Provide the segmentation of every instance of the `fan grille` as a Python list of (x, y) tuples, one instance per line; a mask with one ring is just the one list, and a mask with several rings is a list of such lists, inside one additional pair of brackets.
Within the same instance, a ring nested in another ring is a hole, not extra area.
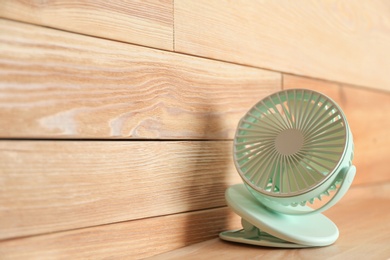
[(317, 92), (301, 89), (293, 89), (278, 92), (260, 101), (242, 118), (239, 124), (234, 141), (234, 156), (236, 166), (241, 176), (247, 184), (261, 193), (273, 196), (292, 196), (302, 194), (316, 187), (332, 175), (342, 158), (345, 149), (347, 132), (345, 118), (340, 108), (329, 98)]

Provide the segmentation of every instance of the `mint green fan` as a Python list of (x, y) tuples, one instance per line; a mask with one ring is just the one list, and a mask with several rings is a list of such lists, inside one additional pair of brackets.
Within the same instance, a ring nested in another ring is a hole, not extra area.
[[(321, 213), (335, 204), (346, 193), (352, 182), (357, 169), (352, 165), (353, 149), (353, 138), (345, 116), (339, 106), (327, 96), (314, 91), (302, 89), (292, 89), (278, 92), (265, 98), (252, 107), (240, 121), (234, 139), (234, 161), (238, 172), (243, 180), (244, 184), (235, 185), (227, 189), (225, 197), (230, 208), (242, 217), (243, 229), (223, 232), (219, 235), (223, 240), (265, 246), (293, 248), (330, 245), (337, 240), (339, 233), (335, 224)], [(328, 196), (328, 201), (314, 208), (315, 202), (323, 199)]]

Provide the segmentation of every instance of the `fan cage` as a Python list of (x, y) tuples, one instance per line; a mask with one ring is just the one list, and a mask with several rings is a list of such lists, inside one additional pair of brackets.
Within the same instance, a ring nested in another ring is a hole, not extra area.
[(278, 92), (266, 97), (251, 108), (239, 122), (234, 140), (234, 159), (237, 170), (246, 184), (255, 190), (263, 194), (274, 197), (285, 197), (294, 196), (306, 193), (316, 188), (328, 179), (337, 170), (344, 157), (349, 133), (347, 124), (344, 114), (335, 102), (325, 95), (314, 91), (302, 89), (292, 89)]

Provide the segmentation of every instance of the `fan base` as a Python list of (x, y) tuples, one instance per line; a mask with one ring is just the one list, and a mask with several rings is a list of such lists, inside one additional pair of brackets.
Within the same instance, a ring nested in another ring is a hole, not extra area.
[(320, 213), (311, 215), (291, 215), (283, 214), (272, 211), (264, 206), (253, 197), (247, 189), (244, 184), (238, 184), (227, 188), (225, 196), (227, 203), (232, 210), (242, 218), (243, 229), (239, 230), (227, 231), (220, 233), (220, 238), (229, 241), (261, 246), (287, 248), (299, 248), (308, 247), (327, 246), (332, 244), (337, 240), (339, 233), (337, 226), (329, 219)]

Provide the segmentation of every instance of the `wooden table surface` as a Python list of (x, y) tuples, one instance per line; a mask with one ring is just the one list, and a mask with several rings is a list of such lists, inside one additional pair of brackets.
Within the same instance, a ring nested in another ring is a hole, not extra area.
[(324, 213), (339, 227), (340, 236), (333, 245), (326, 247), (299, 249), (284, 249), (260, 247), (228, 242), (223, 241), (218, 238), (186, 247), (149, 258), (147, 259), (259, 259), (265, 257), (269, 257), (269, 259), (380, 259), (390, 259), (390, 183), (380, 183), (382, 184), (364, 185), (352, 187), (341, 201), (336, 205)]

